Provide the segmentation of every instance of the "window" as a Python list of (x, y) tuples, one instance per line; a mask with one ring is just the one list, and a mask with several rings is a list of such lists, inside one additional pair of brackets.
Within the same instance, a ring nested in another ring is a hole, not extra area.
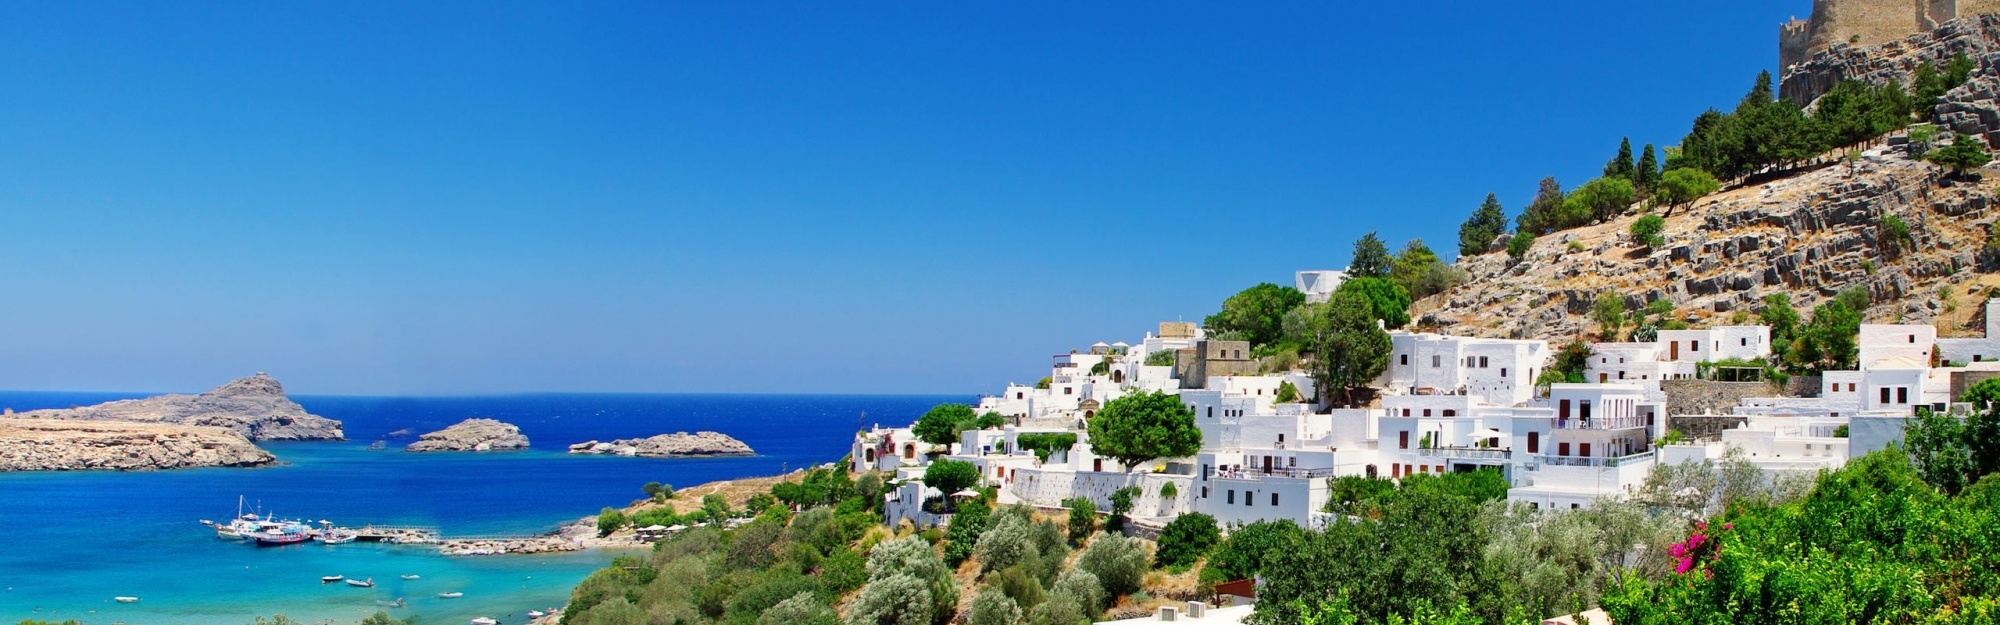
[(1539, 449), (1539, 432), (1534, 432), (1532, 431), (1527, 434), (1527, 452), (1531, 454), (1538, 453)]
[(1746, 346), (1747, 348), (1747, 337), (1743, 337), (1745, 338), (1740, 338), (1740, 346)]
[(1210, 497), (1209, 487), (1203, 486), (1201, 493), (1201, 497), (1205, 499)]
[(1432, 366), (1435, 368), (1441, 367), (1441, 355), (1433, 355), (1432, 362)]
[(1558, 416), (1560, 420), (1566, 420), (1570, 418), (1571, 401), (1567, 399), (1559, 400), (1558, 407), (1559, 407)]
[(1214, 407), (1210, 405), (1207, 409), (1207, 416), (1212, 418), (1214, 416), (1213, 411), (1214, 413)]
[(1246, 507), (1254, 506), (1254, 491), (1246, 491), (1244, 500)]
[(1479, 368), (1489, 368), (1489, 359), (1485, 356), (1480, 356), (1479, 359)]
[(1423, 413), (1422, 413), (1424, 417), (1428, 417), (1432, 416), (1432, 409), (1423, 409)]
[(1403, 466), (1399, 463), (1395, 464), (1392, 464), (1392, 478), (1400, 478), (1402, 474), (1401, 467)]
[(1233, 504), (1234, 502), (1234, 489), (1226, 490), (1226, 503)]
[(1573, 503), (1569, 505), (1571, 509), (1579, 509), (1580, 505), (1576, 503)]
[(1403, 431), (1399, 433), (1399, 449), (1409, 449), (1409, 431)]
[(1403, 366), (1407, 366), (1409, 362), (1408, 354), (1400, 354), (1399, 357), (1399, 365)]
[(1063, 391), (1065, 395), (1073, 394), (1073, 387), (1064, 387)]
[(1591, 457), (1592, 443), (1579, 443), (1579, 455), (1585, 457)]
[(1885, 386), (1879, 389), (1880, 402), (1878, 403), (1886, 404), (1890, 402), (1890, 396), (1891, 390)]
[(1578, 410), (1580, 418), (1587, 421), (1591, 419), (1591, 401), (1587, 400), (1583, 400), (1579, 402)]
[(1429, 473), (1430, 469), (1429, 465), (1419, 465), (1419, 469), (1421, 473)]
[(1501, 368), (1499, 377), (1503, 378), (1507, 378), (1507, 368)]
[(1690, 351), (1693, 352), (1699, 352), (1699, 345), (1698, 341), (1691, 340), (1689, 341)]
[(1897, 393), (1897, 404), (1908, 404), (1908, 387), (1899, 387), (1896, 389)]
[(1442, 412), (1442, 416), (1447, 417), (1453, 417), (1457, 415), (1455, 409), (1444, 409)]
[(1569, 442), (1562, 442), (1558, 444), (1558, 456), (1569, 456), (1570, 446)]
[(1296, 468), (1296, 463), (1297, 459), (1296, 456), (1288, 457), (1288, 467), (1292, 468)]
[(1271, 503), (1270, 505), (1275, 507), (1279, 505), (1279, 494), (1274, 492), (1275, 493), (1271, 493)]
[(1405, 408), (1401, 410), (1401, 416), (1407, 417), (1411, 415), (1410, 409)]
[(1915, 343), (1915, 335), (1911, 333), (1908, 337), (1908, 343), (1913, 344)]

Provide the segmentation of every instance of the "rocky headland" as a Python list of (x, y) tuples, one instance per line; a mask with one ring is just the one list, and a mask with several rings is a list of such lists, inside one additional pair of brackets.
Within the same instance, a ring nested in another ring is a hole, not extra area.
[(517, 426), (492, 419), (480, 418), (470, 418), (441, 430), (424, 434), (415, 442), (405, 447), (406, 451), (417, 452), (462, 451), (497, 451), (525, 449), (529, 447), (529, 439), (519, 431)]
[(658, 435), (641, 439), (626, 439), (607, 442), (591, 441), (571, 445), (568, 451), (572, 454), (587, 454), (656, 457), (724, 456), (755, 455), (754, 451), (746, 444), (727, 435), (711, 431), (702, 431), (691, 434), (686, 432)]
[(171, 394), (142, 399), (114, 401), (87, 407), (27, 411), (16, 415), (20, 418), (104, 422), (150, 423), (227, 428), (250, 440), (344, 440), (342, 424), (338, 421), (307, 413), (303, 407), (287, 398), (281, 385), (274, 379), (261, 372), (253, 376), (237, 379), (200, 395)]
[(0, 419), (0, 472), (106, 470), (129, 471), (209, 467), (248, 467), (275, 464), (275, 456), (255, 446), (239, 432), (224, 427), (130, 422), (97, 422), (9, 417)]

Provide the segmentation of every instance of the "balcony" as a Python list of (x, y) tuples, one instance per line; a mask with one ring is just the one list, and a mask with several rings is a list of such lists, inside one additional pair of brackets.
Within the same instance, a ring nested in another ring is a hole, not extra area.
[(1546, 466), (1566, 466), (1612, 468), (1650, 461), (1654, 459), (1655, 451), (1649, 451), (1614, 457), (1591, 457), (1542, 455), (1535, 458), (1538, 464)]
[(1470, 447), (1433, 447), (1418, 450), (1418, 456), (1478, 460), (1498, 460), (1503, 461), (1509, 459), (1511, 455), (1511, 451), (1507, 449)]
[(1551, 428), (1559, 430), (1611, 430), (1649, 427), (1646, 417), (1634, 415), (1621, 417), (1575, 418), (1565, 419), (1557, 418), (1551, 420)]
[(1218, 471), (1214, 477), (1221, 479), (1244, 480), (1260, 480), (1268, 477), (1291, 478), (1297, 479), (1304, 478), (1327, 478), (1336, 476), (1336, 470), (1332, 468), (1303, 469), (1299, 468), (1274, 468), (1267, 471), (1253, 468), (1248, 470), (1232, 471)]

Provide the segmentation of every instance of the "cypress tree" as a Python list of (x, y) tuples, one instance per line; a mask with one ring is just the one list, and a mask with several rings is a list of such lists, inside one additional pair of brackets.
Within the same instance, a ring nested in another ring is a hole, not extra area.
[(1495, 194), (1489, 193), (1485, 200), (1460, 227), (1459, 255), (1464, 256), (1472, 256), (1482, 254), (1491, 249), (1494, 240), (1506, 231), (1507, 222), (1504, 211)]
[(1642, 194), (1649, 194), (1657, 183), (1661, 172), (1656, 157), (1654, 146), (1649, 143), (1644, 145), (1637, 167), (1633, 181), (1638, 191)]
[(1634, 172), (1633, 157), (1629, 142), (1629, 137), (1621, 138), (1621, 143), (1617, 153), (1604, 167), (1603, 177), (1610, 178), (1622, 178), (1628, 181), (1634, 181)]

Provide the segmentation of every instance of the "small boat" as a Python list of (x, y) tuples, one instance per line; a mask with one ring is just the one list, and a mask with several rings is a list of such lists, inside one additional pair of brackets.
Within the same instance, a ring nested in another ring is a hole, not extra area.
[(129, 596), (116, 596), (113, 600), (119, 603), (135, 603), (140, 601), (139, 597)]
[(498, 625), (499, 621), (488, 617), (478, 617), (470, 620), (471, 625)]
[(404, 580), (415, 580), (420, 579), (420, 575), (414, 574), (406, 574), (399, 576)]
[(438, 598), (447, 599), (463, 598), (463, 592), (442, 592), (437, 595)]
[(354, 532), (343, 530), (334, 530), (322, 533), (317, 537), (323, 544), (342, 544), (354, 542), (358, 535)]
[(364, 580), (345, 579), (346, 584), (356, 587), (373, 587), (372, 577)]
[(525, 614), (531, 618), (540, 618), (547, 615), (545, 612), (538, 610), (531, 610)]
[(340, 582), (344, 579), (344, 575), (331, 575), (327, 576), (323, 576), (320, 578), (323, 584), (326, 583)]

